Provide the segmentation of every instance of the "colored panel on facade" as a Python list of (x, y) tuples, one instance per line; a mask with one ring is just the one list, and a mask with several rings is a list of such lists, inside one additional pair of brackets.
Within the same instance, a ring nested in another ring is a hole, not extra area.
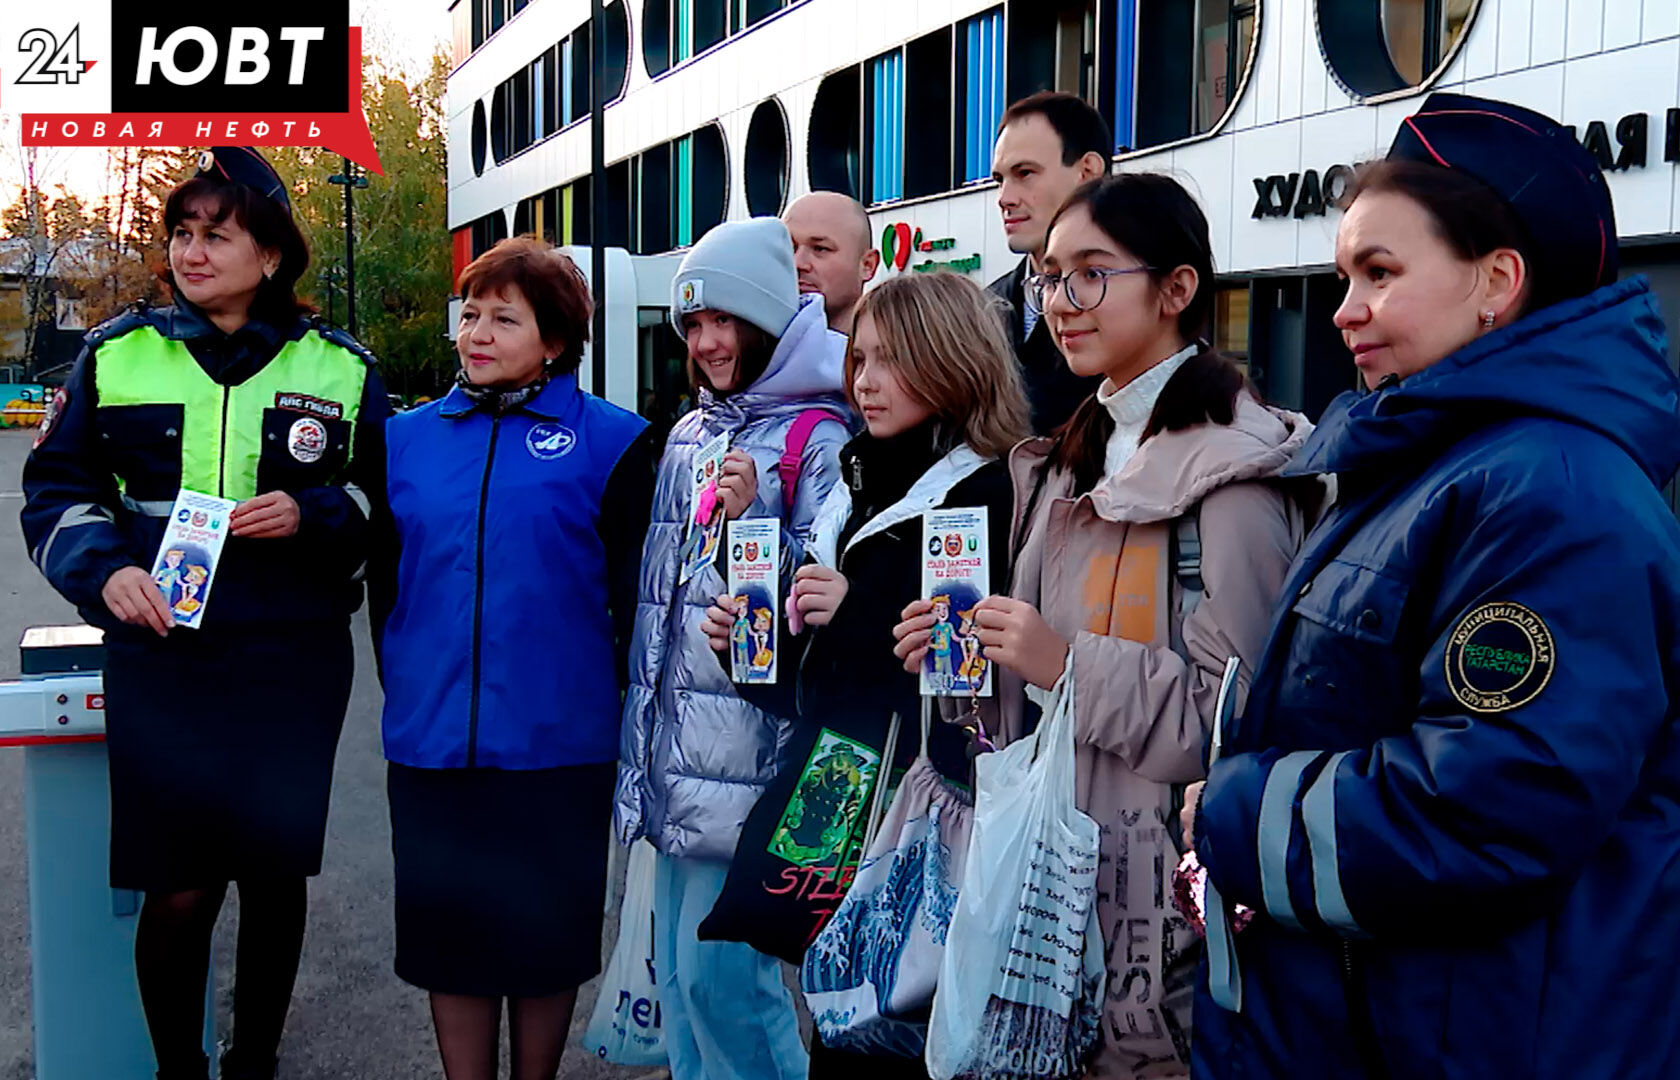
[(1113, 134), (1117, 151), (1133, 148), (1135, 137), (1135, 97), (1137, 25), (1136, 0), (1117, 0), (1115, 11), (1115, 44), (1114, 57), (1115, 79)]
[(870, 198), (873, 203), (903, 198), (903, 140), (904, 136), (903, 59), (901, 51), (893, 51), (869, 62), (868, 75), (872, 89), (871, 159), (872, 175)]
[(460, 275), (473, 257), (473, 228), (469, 226), (452, 231), (452, 292), (458, 287)]
[(682, 136), (675, 144), (676, 150), (674, 166), (676, 215), (675, 246), (682, 247), (693, 244), (693, 136)]
[(979, 181), (989, 177), (993, 136), (1001, 117), (1004, 101), (1002, 11), (995, 10), (965, 21), (963, 28), (965, 67), (964, 181)]

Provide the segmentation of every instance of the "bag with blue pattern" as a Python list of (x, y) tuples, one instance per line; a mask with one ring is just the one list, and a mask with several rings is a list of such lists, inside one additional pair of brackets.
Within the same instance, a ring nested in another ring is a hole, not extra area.
[(942, 777), (928, 758), (929, 699), (923, 699), (921, 751), (898, 787), (883, 817), (880, 807), (885, 785), (879, 785), (867, 852), (842, 903), (805, 954), (799, 981), (823, 1045), (832, 1049), (920, 1058), (924, 1051), (928, 1017), (965, 866), (973, 811), (970, 796)]

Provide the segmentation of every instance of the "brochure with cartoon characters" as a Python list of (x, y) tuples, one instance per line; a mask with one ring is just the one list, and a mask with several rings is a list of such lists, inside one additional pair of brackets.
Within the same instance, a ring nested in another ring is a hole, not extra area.
[(989, 554), (987, 548), (987, 518), (985, 508), (931, 510), (924, 515), (923, 598), (932, 602), (935, 621), (920, 678), (921, 694), (944, 696), (992, 696), (992, 668), (982, 654), (975, 621), (975, 607), (989, 592)]
[(777, 617), (778, 605), (780, 520), (774, 517), (732, 521), (728, 527), (729, 556), (727, 582), (733, 620), (730, 637), (731, 678), (738, 683), (775, 684), (779, 649)]
[(692, 460), (690, 512), (686, 526), (678, 584), (686, 584), (701, 567), (714, 559), (723, 533), (724, 519), (723, 503), (717, 489), (729, 443), (729, 435), (726, 431), (700, 447)]
[(176, 625), (192, 628), (200, 626), (218, 568), (222, 550), (229, 532), (228, 519), (237, 501), (183, 489), (177, 496), (152, 568), (152, 575), (173, 615)]

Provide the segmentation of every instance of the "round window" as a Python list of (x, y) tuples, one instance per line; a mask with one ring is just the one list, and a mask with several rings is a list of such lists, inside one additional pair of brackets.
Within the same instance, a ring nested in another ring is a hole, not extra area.
[(1320, 46), (1332, 74), (1352, 95), (1368, 98), (1423, 85), (1437, 74), (1455, 54), (1473, 23), (1481, 0), (1384, 0), (1355, 4), (1339, 0), (1317, 0), (1315, 7)]
[(752, 116), (747, 135), (744, 158), (744, 181), (749, 213), (755, 216), (776, 216), (781, 212), (788, 186), (789, 136), (786, 117), (778, 101), (772, 97), (758, 105)]
[(482, 175), (487, 165), (487, 155), (489, 150), (488, 125), (483, 100), (475, 102), (473, 111), (471, 133), (472, 161), (475, 175)]

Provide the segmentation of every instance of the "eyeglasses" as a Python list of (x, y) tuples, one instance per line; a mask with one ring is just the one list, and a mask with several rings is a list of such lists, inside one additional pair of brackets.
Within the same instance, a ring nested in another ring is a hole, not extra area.
[(1115, 276), (1152, 272), (1157, 269), (1148, 265), (1121, 269), (1090, 267), (1065, 274), (1036, 274), (1028, 276), (1025, 283), (1029, 298), (1039, 312), (1045, 311), (1059, 289), (1065, 289), (1068, 301), (1076, 310), (1085, 311), (1101, 304), (1105, 298), (1108, 279)]

